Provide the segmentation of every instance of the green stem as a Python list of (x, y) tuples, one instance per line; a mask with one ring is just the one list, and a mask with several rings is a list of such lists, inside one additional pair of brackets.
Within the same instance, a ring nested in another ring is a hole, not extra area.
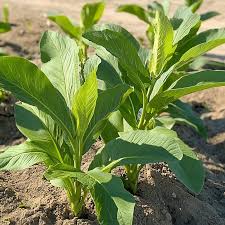
[(143, 101), (143, 107), (141, 117), (138, 125), (138, 129), (143, 129), (144, 127), (143, 126), (145, 119), (147, 107), (147, 100), (145, 92), (142, 91)]
[(77, 217), (81, 216), (83, 209), (84, 198), (82, 196), (81, 189), (81, 185), (80, 183), (76, 181), (73, 183), (74, 182), (70, 179), (68, 179), (67, 182), (67, 186), (66, 190), (68, 199), (70, 203), (71, 210), (76, 217)]

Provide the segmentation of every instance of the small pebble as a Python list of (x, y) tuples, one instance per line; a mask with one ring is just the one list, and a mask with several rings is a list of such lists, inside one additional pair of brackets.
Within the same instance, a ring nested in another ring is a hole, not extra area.
[(176, 198), (177, 197), (174, 191), (172, 194), (173, 199), (174, 198)]

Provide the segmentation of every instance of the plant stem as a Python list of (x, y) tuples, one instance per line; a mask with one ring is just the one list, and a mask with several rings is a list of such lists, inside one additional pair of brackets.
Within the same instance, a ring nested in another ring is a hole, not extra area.
[(83, 208), (84, 198), (82, 198), (81, 191), (81, 185), (80, 183), (76, 181), (73, 183), (74, 182), (70, 179), (68, 179), (67, 186), (66, 190), (68, 199), (70, 203), (71, 210), (76, 217), (79, 217), (82, 213)]

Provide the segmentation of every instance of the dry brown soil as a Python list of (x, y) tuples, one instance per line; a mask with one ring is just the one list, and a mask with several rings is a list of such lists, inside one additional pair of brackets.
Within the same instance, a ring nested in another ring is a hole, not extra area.
[[(176, 130), (186, 143), (193, 147), (203, 161), (206, 172), (206, 178), (204, 188), (200, 195), (195, 195), (189, 191), (172, 176), (164, 164), (154, 165), (150, 169), (144, 169), (140, 177), (139, 187), (136, 199), (136, 206), (134, 220), (134, 225), (225, 225), (225, 88), (217, 88), (188, 96), (184, 99), (192, 105), (195, 111), (203, 118), (208, 131), (209, 139), (205, 140), (198, 136), (194, 131), (184, 126), (176, 126)], [(17, 172), (0, 172), (0, 225), (50, 225), (97, 224), (94, 214), (94, 204), (88, 199), (84, 219), (77, 219), (72, 216), (67, 203), (65, 195), (62, 190), (52, 187), (43, 177), (44, 166), (38, 165), (26, 170)], [(10, 54), (23, 56), (38, 64), (40, 64), (38, 44), (41, 33), (48, 29), (57, 29), (46, 20), (46, 13), (50, 11), (60, 11), (78, 20), (80, 7), (86, 1), (76, 0), (59, 1), (61, 0), (8, 0), (10, 8), (11, 15), (10, 20), (14, 24), (12, 32), (0, 36), (0, 46)], [(21, 143), (24, 139), (15, 127), (13, 112), (14, 98), (0, 104), (0, 148), (10, 145)], [(129, 15), (115, 13), (116, 6), (122, 3), (135, 2), (144, 5), (148, 2), (147, 0), (137, 1), (126, 0), (122, 1), (110, 0), (108, 4), (103, 20), (121, 24), (139, 38), (144, 38), (145, 25)], [(203, 29), (225, 26), (225, 1), (219, 0), (207, 0), (201, 11), (215, 10), (219, 11), (221, 15), (205, 23)], [(225, 45), (212, 51), (209, 56), (221, 60), (225, 59)], [(178, 0), (172, 0), (173, 4), (172, 11), (182, 2)], [(88, 162), (93, 154), (93, 149), (83, 162)], [(1, 5), (4, 0), (0, 0)]]

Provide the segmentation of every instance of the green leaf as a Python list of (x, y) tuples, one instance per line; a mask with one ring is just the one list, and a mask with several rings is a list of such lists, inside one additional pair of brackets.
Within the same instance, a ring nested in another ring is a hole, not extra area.
[(102, 16), (103, 12), (104, 12), (105, 4), (102, 0), (101, 2), (92, 3), (88, 3), (83, 6), (81, 13), (81, 17), (82, 23), (86, 31), (88, 29), (98, 22)]
[(79, 48), (73, 40), (68, 37), (52, 31), (48, 31), (43, 34), (40, 44), (41, 55), (41, 59), (43, 63), (42, 70), (46, 75), (54, 86), (62, 95), (66, 101), (69, 108), (71, 109), (72, 105), (72, 102), (76, 92), (80, 88), (79, 61)]
[(223, 28), (221, 29), (215, 29), (206, 31), (199, 34), (192, 39), (188, 42), (187, 43), (185, 48), (183, 49), (184, 53), (180, 59), (177, 65), (177, 67), (181, 67), (186, 64), (190, 62), (197, 57), (202, 55), (212, 49), (225, 43), (225, 29)]
[(67, 34), (72, 38), (76, 38), (74, 39), (79, 40), (81, 39), (82, 31), (80, 27), (75, 25), (71, 22), (69, 18), (63, 15), (59, 15), (55, 14), (57, 15), (48, 15), (48, 19), (49, 19), (54, 22)]
[(0, 23), (0, 33), (5, 33), (11, 30), (11, 25), (9, 23), (1, 22)]
[(119, 84), (122, 84), (123, 82), (121, 77), (120, 74), (118, 74), (116, 70), (111, 64), (106, 61), (102, 59), (100, 64), (99, 65), (97, 72), (98, 84), (98, 89), (103, 91), (104, 90), (108, 90), (106, 89), (112, 88)]
[(195, 12), (199, 9), (203, 2), (203, 0), (198, 0), (194, 2), (190, 5), (191, 10), (194, 12)]
[(186, 95), (192, 93), (213, 87), (225, 86), (225, 72), (223, 71), (212, 71), (208, 70), (210, 71), (205, 71), (190, 73), (187, 75), (180, 78), (175, 82), (171, 85), (170, 90), (167, 90), (157, 95), (151, 100), (148, 107), (158, 112), (164, 107), (168, 105), (169, 103), (173, 102), (181, 97)]
[(187, 188), (196, 193), (199, 193), (202, 189), (204, 182), (205, 174), (202, 162), (198, 159), (196, 155), (192, 150), (191, 148), (184, 144), (180, 141), (181, 148), (183, 152), (183, 156), (182, 160), (174, 162), (168, 162), (170, 169), (174, 172), (176, 176)]
[(85, 135), (86, 139), (85, 139), (84, 143), (86, 143), (86, 148), (84, 149), (88, 150), (93, 139), (97, 138), (101, 133), (103, 130), (105, 126), (107, 121), (106, 120), (111, 114), (119, 109), (120, 103), (121, 105), (130, 94), (133, 90), (131, 87), (125, 84), (122, 84), (115, 87), (99, 93), (94, 114)]
[[(71, 139), (74, 134), (73, 121), (71, 121), (71, 116), (65, 101), (62, 96), (53, 86), (42, 71), (36, 66), (30, 62), (24, 59), (16, 57), (0, 57), (0, 87), (1, 87), (11, 92), (21, 101), (31, 105), (35, 105), (38, 109), (48, 114), (56, 121), (57, 121)], [(48, 98), (45, 97), (48, 96)]]
[(205, 13), (204, 13), (200, 15), (201, 19), (201, 21), (204, 21), (212, 18), (221, 14), (215, 11), (210, 11)]
[(117, 8), (117, 12), (125, 12), (136, 16), (141, 20), (147, 23), (148, 24), (152, 23), (151, 22), (150, 16), (146, 10), (142, 7), (138, 5), (134, 4), (126, 4), (122, 5)]
[(133, 215), (135, 202), (133, 196), (129, 192), (125, 190), (121, 179), (108, 173), (104, 173), (97, 169), (88, 172), (89, 176), (96, 182), (94, 187), (91, 191), (91, 194), (94, 200), (96, 208), (96, 213), (100, 224), (107, 225), (133, 225)]
[[(144, 89), (144, 82), (149, 82), (148, 73), (145, 68), (138, 54), (138, 52), (140, 47), (132, 40), (134, 39), (129, 37), (132, 35), (127, 35), (128, 32), (121, 31), (121, 30), (118, 26), (116, 27), (112, 25), (105, 25), (101, 26), (96, 26), (84, 34), (83, 37), (87, 39), (91, 42), (95, 44), (94, 46), (99, 45), (103, 47), (115, 57), (117, 58), (119, 63), (129, 74), (130, 80), (137, 86), (142, 89)], [(107, 54), (107, 52), (104, 53)]]
[(77, 129), (77, 133), (81, 136), (79, 137), (83, 137), (94, 114), (96, 103), (98, 97), (98, 93), (97, 88), (98, 88), (96, 74), (96, 73), (98, 65), (97, 63), (93, 69), (94, 70), (90, 70), (86, 80), (85, 82), (81, 87), (76, 94), (73, 104), (72, 112), (76, 119)]
[(156, 122), (156, 126), (160, 126), (164, 127), (168, 129), (172, 129), (176, 122), (174, 118), (173, 120), (173, 118), (169, 116), (163, 115), (164, 116), (159, 116), (155, 118)]
[(105, 225), (132, 225), (133, 219), (133, 214), (135, 202), (133, 196), (129, 192), (124, 189), (123, 184), (120, 178), (112, 175), (108, 173), (105, 173), (98, 169), (91, 170), (86, 173), (81, 172), (74, 169), (74, 168), (59, 164), (56, 166), (49, 169), (45, 175), (49, 179), (72, 177), (76, 179), (84, 185), (90, 190), (92, 197), (95, 203), (97, 217), (100, 224)]
[[(64, 142), (63, 138), (65, 134), (63, 132), (57, 124), (53, 120), (50, 116), (45, 113), (40, 111), (36, 107), (23, 103), (21, 104), (16, 104), (15, 109), (16, 124), (18, 129), (30, 140), (34, 143), (41, 145), (44, 150), (50, 155), (56, 159), (61, 163), (64, 159), (67, 154), (71, 158), (70, 152)], [(64, 161), (68, 163), (68, 161)]]
[(33, 165), (42, 162), (49, 160), (49, 157), (47, 153), (37, 145), (36, 145), (31, 142), (28, 141), (24, 143), (16, 146), (13, 146), (6, 148), (4, 152), (0, 154), (0, 170), (22, 170), (28, 168)]
[(202, 137), (207, 138), (207, 134), (206, 129), (204, 125), (202, 120), (193, 112), (191, 108), (188, 104), (183, 102), (179, 100), (176, 101), (176, 102), (169, 104), (168, 109), (166, 109), (166, 113), (167, 111), (173, 119), (174, 118), (177, 122), (184, 123), (194, 128)]
[(107, 143), (103, 149), (99, 152), (97, 154), (91, 164), (90, 168), (102, 167), (105, 166), (104, 170), (109, 171), (115, 167), (130, 164), (143, 164), (160, 162), (164, 162), (180, 160), (183, 156), (182, 151), (178, 142), (178, 139), (175, 132), (164, 128), (158, 127), (152, 130), (137, 130), (128, 132), (120, 133), (120, 137)]
[(200, 16), (197, 14), (193, 14), (191, 10), (187, 7), (183, 6), (178, 8), (173, 17), (171, 20), (171, 22), (175, 31), (174, 36), (173, 44), (175, 45), (176, 44), (189, 34), (192, 28), (193, 28), (198, 24), (200, 20)]
[(88, 75), (89, 76), (94, 70), (96, 74), (98, 70), (99, 72), (99, 65), (101, 64), (101, 60), (98, 56), (94, 55), (90, 57), (89, 57), (85, 63), (84, 65), (83, 72), (84, 80), (87, 79)]
[(151, 74), (155, 77), (157, 77), (161, 72), (164, 66), (169, 59), (174, 50), (172, 45), (173, 41), (173, 29), (171, 24), (167, 17), (160, 11), (157, 11), (156, 14), (154, 29), (154, 43), (149, 66), (149, 70)]
[(112, 140), (118, 137), (119, 137), (119, 132), (123, 132), (124, 131), (123, 118), (120, 112), (121, 111), (117, 111), (113, 113), (112, 113), (110, 117), (108, 119), (104, 129), (102, 133), (101, 134), (102, 139), (103, 137), (104, 143), (107, 143)]

